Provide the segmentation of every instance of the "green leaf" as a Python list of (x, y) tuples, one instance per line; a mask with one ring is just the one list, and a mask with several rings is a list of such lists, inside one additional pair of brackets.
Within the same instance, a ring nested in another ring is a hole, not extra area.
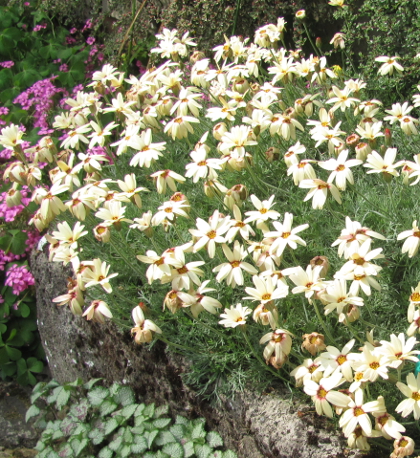
[(108, 444), (109, 447), (112, 451), (117, 452), (123, 443), (123, 439), (122, 436), (120, 436), (118, 437)]
[[(21, 360), (20, 359), (22, 355), (21, 351), (8, 345), (5, 345), (4, 349), (5, 348), (10, 360), (15, 361)], [(19, 367), (19, 362), (18, 364), (18, 369)]]
[(103, 448), (102, 448), (100, 452), (99, 453), (98, 457), (101, 458), (112, 458), (113, 454), (113, 451), (107, 446)]
[(163, 405), (156, 408), (153, 416), (157, 419), (163, 415), (167, 415), (169, 411), (169, 406), (166, 404)]
[(33, 417), (37, 416), (40, 412), (40, 409), (35, 405), (31, 405), (27, 411), (25, 416), (25, 420), (26, 422)]
[(149, 449), (151, 448), (155, 439), (159, 433), (159, 431), (157, 430), (153, 430), (149, 432), (145, 431), (144, 435), (147, 440)]
[(237, 454), (234, 452), (230, 450), (228, 450), (223, 453), (223, 458), (237, 458)]
[(28, 305), (23, 302), (21, 302), (18, 308), (18, 310), (20, 314), (23, 318), (27, 318), (30, 314), (31, 313), (31, 309), (28, 306)]
[(192, 439), (203, 438), (206, 436), (206, 433), (204, 429), (204, 425), (203, 422), (199, 421), (201, 422), (196, 424), (195, 425), (191, 433), (191, 437)]
[(28, 370), (35, 373), (39, 373), (43, 371), (44, 366), (43, 362), (34, 357), (31, 357), (27, 359), (27, 364)]
[(148, 444), (146, 439), (142, 436), (135, 435), (133, 439), (133, 443), (131, 445), (131, 452), (134, 454), (140, 454), (144, 452), (148, 449)]
[(105, 422), (105, 426), (104, 433), (106, 435), (108, 435), (116, 429), (119, 425), (115, 418), (112, 418)]
[(63, 406), (65, 406), (70, 398), (71, 394), (71, 392), (67, 390), (63, 387), (59, 394), (58, 395), (56, 401), (56, 406), (57, 410), (61, 410)]
[(153, 423), (152, 423), (155, 428), (162, 429), (166, 428), (171, 422), (171, 419), (169, 418), (161, 418), (153, 421)]
[(176, 438), (179, 442), (185, 435), (185, 427), (182, 425), (176, 424), (171, 426), (170, 431)]
[(152, 418), (153, 417), (155, 408), (154, 403), (147, 405), (144, 410), (143, 415), (147, 417)]
[(178, 415), (177, 414), (175, 424), (178, 424), (183, 425), (188, 427), (190, 424), (190, 422), (186, 417)]
[(103, 432), (96, 428), (91, 430), (88, 436), (90, 440), (91, 440), (93, 445), (99, 445), (104, 440), (104, 436)]
[(180, 443), (175, 442), (165, 445), (162, 450), (163, 452), (168, 454), (171, 458), (184, 458), (184, 450)]
[(190, 441), (187, 442), (183, 444), (183, 445), (185, 456), (185, 458), (188, 458), (194, 455), (194, 442)]
[(130, 387), (126, 386), (120, 386), (116, 392), (113, 397), (115, 402), (118, 404), (122, 405), (124, 407), (135, 403), (135, 398), (133, 390)]
[(66, 443), (67, 444), (62, 444), (62, 445), (59, 450), (59, 453), (60, 457), (65, 458), (69, 458), (74, 456), (74, 453), (72, 448), (70, 444)]
[(119, 454), (122, 458), (125, 458), (130, 454), (131, 450), (131, 446), (126, 444), (126, 445), (123, 446), (120, 451)]
[(97, 387), (88, 393), (88, 398), (92, 406), (100, 406), (109, 395), (109, 391), (107, 388), (101, 387)]
[(86, 383), (83, 385), (86, 390), (91, 390), (94, 385), (98, 382), (102, 380), (102, 378), (95, 378), (90, 380)]
[(212, 431), (213, 432), (209, 432), (206, 437), (206, 441), (210, 447), (216, 448), (219, 447), (223, 446), (223, 440), (219, 433)]
[(206, 444), (201, 445), (197, 444), (195, 444), (194, 448), (197, 458), (209, 458), (209, 457), (212, 452), (213, 451), (211, 447), (210, 447)]
[(137, 404), (132, 404), (125, 406), (121, 411), (121, 415), (127, 419), (131, 417), (136, 411), (138, 406)]
[(177, 440), (175, 437), (171, 432), (167, 430), (163, 430), (162, 432), (161, 430), (155, 442), (157, 446), (162, 446), (173, 442), (177, 442)]
[(88, 399), (84, 398), (77, 404), (71, 406), (70, 413), (73, 415), (80, 421), (84, 421), (88, 413), (89, 409), (89, 404)]
[(118, 408), (117, 404), (110, 400), (105, 400), (100, 406), (100, 410), (101, 416), (106, 416), (113, 412)]

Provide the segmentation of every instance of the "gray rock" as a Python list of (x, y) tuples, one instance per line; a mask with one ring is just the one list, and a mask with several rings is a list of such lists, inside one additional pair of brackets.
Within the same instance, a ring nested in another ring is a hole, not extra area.
[(183, 383), (181, 375), (188, 371), (188, 362), (178, 355), (168, 352), (160, 341), (150, 348), (137, 346), (128, 333), (122, 335), (110, 321), (104, 325), (89, 322), (79, 317), (74, 317), (67, 307), (57, 307), (51, 300), (66, 291), (66, 278), (71, 273), (65, 272), (58, 263), (48, 263), (48, 257), (43, 253), (33, 253), (30, 265), (36, 281), (38, 316), (38, 326), (53, 378), (62, 383), (75, 380), (78, 376), (86, 380), (96, 377), (102, 377), (110, 383), (116, 381), (131, 386), (144, 401), (169, 405), (173, 415), (205, 416), (209, 427), (218, 431), (223, 437), (226, 447), (236, 450), (240, 458), (278, 457), (283, 458), (341, 458), (367, 456), (346, 449), (346, 441), (325, 419), (316, 415), (313, 407), (290, 401), (290, 392), (276, 393), (264, 395), (248, 391), (238, 393), (232, 398), (222, 398), (221, 405), (215, 406), (201, 400), (194, 391)]
[(0, 446), (7, 448), (24, 447), (30, 448), (35, 446), (38, 435), (37, 431), (30, 425), (26, 424), (25, 419), (26, 412), (30, 405), (29, 397), (31, 392), (30, 388), (21, 386), (14, 382), (2, 382), (0, 385)]

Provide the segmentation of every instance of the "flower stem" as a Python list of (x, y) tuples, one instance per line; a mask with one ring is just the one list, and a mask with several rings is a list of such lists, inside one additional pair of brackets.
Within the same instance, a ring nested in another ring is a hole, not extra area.
[(321, 325), (323, 329), (325, 334), (334, 345), (337, 346), (337, 344), (335, 340), (331, 334), (323, 319), (316, 303), (316, 300), (312, 300), (314, 306), (315, 312), (317, 316), (318, 320)]
[(314, 50), (316, 55), (318, 56), (320, 55), (318, 49), (315, 45), (310, 35), (306, 25), (304, 21), (303, 24), (303, 25), (307, 36), (311, 44), (311, 45)]
[(240, 328), (247, 343), (251, 351), (258, 361), (269, 371), (282, 380), (286, 383), (288, 384), (290, 382), (287, 380), (276, 371), (269, 366), (264, 362), (259, 354), (258, 354), (253, 346), (250, 341), (246, 331), (245, 326), (240, 326)]

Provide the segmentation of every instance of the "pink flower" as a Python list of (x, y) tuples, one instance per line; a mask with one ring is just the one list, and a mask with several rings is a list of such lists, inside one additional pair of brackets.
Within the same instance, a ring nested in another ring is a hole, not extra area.
[(70, 29), (70, 34), (75, 34), (77, 32), (77, 28), (73, 27), (74, 28)]
[(14, 62), (12, 61), (3, 61), (5, 62), (0, 62), (0, 66), (4, 68), (10, 68), (14, 66)]
[(34, 276), (28, 271), (27, 265), (19, 266), (17, 264), (13, 264), (6, 273), (6, 278), (5, 285), (13, 288), (13, 294), (18, 295), (29, 287), (35, 284)]
[(93, 37), (88, 37), (86, 41), (87, 44), (92, 45), (95, 43), (95, 38)]

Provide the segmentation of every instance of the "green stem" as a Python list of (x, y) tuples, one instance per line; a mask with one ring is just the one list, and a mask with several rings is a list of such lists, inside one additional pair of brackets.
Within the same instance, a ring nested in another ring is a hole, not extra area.
[(310, 35), (306, 25), (304, 21), (303, 24), (303, 25), (307, 36), (310, 42), (312, 47), (314, 50), (316, 55), (318, 56), (320, 55), (318, 50), (313, 41)]
[(276, 371), (264, 362), (260, 355), (258, 354), (253, 346), (250, 341), (246, 331), (245, 326), (240, 326), (240, 327), (244, 337), (251, 351), (258, 361), (269, 371), (289, 385), (289, 381), (287, 380)]
[(358, 336), (355, 330), (346, 316), (345, 318), (346, 324), (346, 325), (349, 329), (353, 336), (362, 344), (364, 344), (364, 343), (363, 339)]
[(175, 348), (186, 351), (190, 352), (194, 352), (195, 350), (192, 348), (177, 344), (168, 340), (162, 336), (157, 334), (155, 334), (158, 340), (160, 340), (169, 346), (175, 347)]
[(126, 246), (122, 247), (121, 244), (119, 247), (113, 240), (111, 235), (110, 242), (111, 245), (118, 254), (127, 264), (137, 275), (142, 276), (143, 276), (143, 272), (139, 271), (136, 266), (134, 266), (126, 256), (125, 257), (124, 251), (127, 247)]
[(231, 36), (232, 35), (234, 35), (236, 30), (237, 22), (239, 14), (241, 0), (237, 0), (236, 3), (236, 7), (234, 19), (232, 30)]
[(335, 340), (331, 334), (323, 319), (316, 303), (316, 300), (312, 300), (312, 302), (314, 306), (315, 312), (317, 316), (318, 320), (321, 325), (323, 329), (325, 334), (332, 343), (336, 346), (337, 346), (337, 344)]

